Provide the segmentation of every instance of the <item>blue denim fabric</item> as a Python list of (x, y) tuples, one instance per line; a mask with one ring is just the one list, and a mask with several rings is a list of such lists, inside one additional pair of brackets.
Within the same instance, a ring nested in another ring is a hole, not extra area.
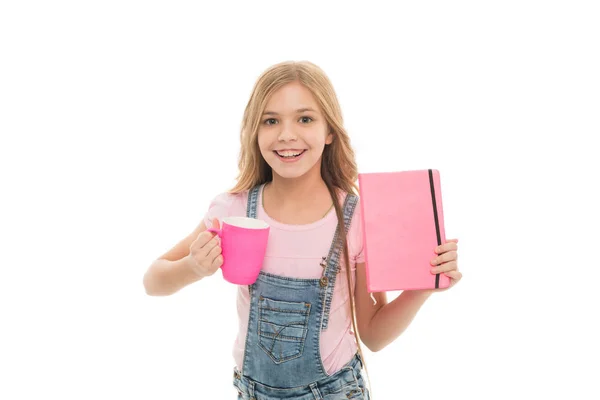
[[(328, 375), (324, 368), (320, 353), (320, 332), (326, 329), (334, 287), (337, 275), (342, 246), (339, 240), (339, 224), (332, 242), (327, 264), (320, 279), (297, 279), (261, 272), (256, 282), (249, 286), (250, 310), (242, 371), (234, 370), (234, 385), (238, 391), (238, 399), (251, 400), (297, 399), (306, 400), (369, 399), (361, 373), (362, 363), (358, 354), (344, 367), (333, 375)], [(358, 198), (350, 193), (344, 201), (344, 220), (347, 232)], [(248, 201), (247, 217), (256, 218), (257, 199), (261, 185), (250, 190)]]
[(287, 399), (306, 400), (345, 400), (349, 399), (360, 400), (370, 400), (370, 394), (366, 386), (365, 380), (362, 371), (363, 364), (360, 357), (357, 353), (350, 362), (340, 370), (327, 378), (310, 384), (306, 386), (302, 386), (284, 389), (271, 387), (260, 383), (240, 374), (241, 373), (234, 368), (234, 378), (233, 383), (238, 392), (237, 400), (283, 400)]

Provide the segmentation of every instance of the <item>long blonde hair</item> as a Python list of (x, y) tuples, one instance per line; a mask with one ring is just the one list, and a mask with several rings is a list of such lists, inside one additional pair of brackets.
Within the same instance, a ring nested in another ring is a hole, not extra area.
[(350, 310), (359, 353), (364, 360), (356, 319), (354, 293), (351, 283), (351, 272), (347, 239), (343, 216), (343, 211), (336, 190), (341, 190), (347, 193), (358, 194), (358, 187), (356, 183), (358, 175), (354, 152), (350, 144), (350, 139), (344, 127), (341, 109), (331, 81), (320, 67), (308, 61), (286, 61), (271, 66), (262, 73), (256, 82), (244, 112), (240, 135), (241, 147), (239, 158), (239, 172), (237, 183), (230, 193), (238, 193), (251, 189), (257, 185), (272, 181), (272, 170), (261, 155), (258, 144), (258, 132), (262, 115), (272, 94), (280, 88), (292, 82), (299, 82), (310, 91), (316, 100), (326, 120), (329, 130), (333, 135), (333, 142), (325, 147), (321, 162), (321, 174), (332, 197), (340, 227), (339, 233), (343, 244), (343, 258), (346, 266), (348, 287), (350, 295)]

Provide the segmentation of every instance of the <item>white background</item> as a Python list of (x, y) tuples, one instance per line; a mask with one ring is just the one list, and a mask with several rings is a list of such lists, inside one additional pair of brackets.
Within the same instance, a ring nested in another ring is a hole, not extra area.
[(365, 353), (376, 399), (532, 399), (555, 395), (560, 398), (599, 399), (600, 391), (595, 381), (600, 367), (598, 316), (599, 248), (598, 146), (592, 143), (600, 131), (600, 16), (592, 1), (477, 1), (385, 3), (248, 1), (244, 2), (118, 1), (4, 1), (0, 7), (0, 174), (2, 187), (0, 234), (0, 399), (233, 399), (231, 346), (236, 330), (234, 287), (225, 283), (219, 273), (168, 297), (147, 297), (141, 279), (150, 263), (191, 231), (202, 218), (212, 198), (235, 183), (241, 116), (257, 76), (270, 65), (285, 60), (309, 60), (324, 68), (336, 88), (361, 172), (425, 168), (441, 170), (447, 238), (459, 237), (459, 265), (465, 276), (459, 286), (430, 298), (402, 337), (379, 353)]

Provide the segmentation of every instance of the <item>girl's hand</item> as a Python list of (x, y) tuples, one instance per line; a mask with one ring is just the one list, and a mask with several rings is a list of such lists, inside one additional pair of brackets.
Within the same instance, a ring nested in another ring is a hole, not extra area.
[[(462, 277), (462, 273), (458, 271), (457, 259), (458, 257), (457, 251), (458, 247), (457, 245), (458, 239), (449, 239), (445, 244), (438, 246), (434, 251), (439, 255), (430, 261), (433, 266), (431, 269), (432, 274), (442, 273), (450, 278), (450, 287), (451, 287), (458, 283)], [(449, 288), (444, 288), (442, 289), (435, 289), (432, 291), (442, 291)]]
[[(221, 254), (222, 250), (220, 246), (219, 238), (213, 232), (203, 231), (190, 246), (190, 253), (188, 257), (190, 258), (192, 268), (199, 276), (204, 277), (212, 275), (223, 265), (223, 258)], [(213, 220), (213, 227), (219, 228), (220, 224), (219, 219), (215, 218)]]

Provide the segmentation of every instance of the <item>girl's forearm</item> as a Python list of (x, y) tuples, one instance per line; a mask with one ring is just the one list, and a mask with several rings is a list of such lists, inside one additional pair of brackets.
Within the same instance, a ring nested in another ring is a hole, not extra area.
[(369, 349), (374, 352), (381, 350), (398, 338), (402, 333), (410, 324), (422, 306), (432, 293), (431, 291), (415, 291), (404, 291), (395, 299), (378, 310), (371, 320), (368, 330), (368, 334), (364, 336), (363, 340)]
[(144, 276), (143, 283), (147, 294), (153, 296), (167, 296), (175, 293), (190, 284), (201, 279), (193, 270), (189, 264), (193, 262), (188, 255), (177, 261), (171, 261), (164, 259), (157, 259), (151, 265)]

